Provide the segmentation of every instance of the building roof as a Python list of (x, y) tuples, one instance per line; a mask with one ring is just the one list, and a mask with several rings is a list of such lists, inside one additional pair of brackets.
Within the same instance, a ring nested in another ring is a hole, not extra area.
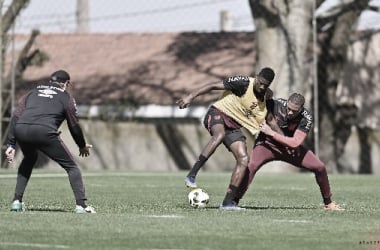
[[(102, 105), (107, 104), (130, 105), (141, 105), (148, 104), (171, 105), (184, 93), (205, 83), (219, 80), (232, 75), (251, 75), (254, 70), (253, 66), (255, 58), (254, 47), (254, 33), (242, 32), (230, 33), (166, 33), (144, 34), (134, 33), (112, 34), (42, 34), (37, 37), (33, 49), (39, 49), (48, 55), (49, 61), (45, 62), (41, 67), (33, 66), (27, 68), (23, 77), (24, 82), (16, 83), (17, 96), (36, 82), (47, 80), (52, 72), (58, 69), (63, 69), (69, 72), (73, 83), (71, 89), (78, 103), (84, 105)], [(216, 92), (214, 95), (207, 95), (197, 98), (197, 104), (205, 104), (215, 99), (220, 94)], [(16, 51), (21, 48), (28, 38), (24, 35), (16, 35)]]
[[(105, 107), (139, 107), (149, 105), (149, 112), (156, 112), (156, 105), (173, 105), (177, 99), (185, 93), (206, 83), (220, 80), (228, 76), (239, 75), (253, 75), (255, 62), (255, 42), (254, 33), (246, 32), (216, 33), (145, 33), (101, 34), (42, 34), (37, 37), (32, 49), (39, 49), (48, 55), (49, 60), (41, 66), (32, 66), (27, 68), (23, 76), (23, 80), (16, 83), (16, 98), (24, 93), (38, 82), (47, 81), (51, 73), (59, 69), (65, 69), (71, 74), (72, 84), (71, 89), (79, 105), (88, 107), (96, 115), (100, 112), (90, 107), (96, 106)], [(378, 82), (379, 48), (380, 33), (374, 33), (370, 36), (359, 39), (349, 48), (349, 61), (344, 70), (344, 76), (339, 84), (337, 96), (339, 103), (353, 103), (359, 108), (361, 120), (365, 122), (365, 126), (378, 127), (380, 122), (378, 112), (371, 108), (377, 105), (380, 91)], [(196, 109), (200, 105), (207, 105), (220, 96), (220, 92), (216, 91), (212, 94), (198, 96), (192, 106)], [(15, 54), (21, 50), (29, 37), (25, 35), (17, 35), (15, 41)], [(11, 55), (7, 54), (6, 70), (9, 69)], [(346, 84), (354, 79), (356, 84)], [(189, 109), (189, 114), (198, 113)], [(184, 114), (182, 110), (179, 116)]]

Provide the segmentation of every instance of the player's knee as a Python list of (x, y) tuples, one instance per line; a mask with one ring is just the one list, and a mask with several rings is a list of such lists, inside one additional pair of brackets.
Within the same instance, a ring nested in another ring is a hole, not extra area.
[(256, 161), (250, 161), (248, 164), (248, 168), (250, 173), (256, 173), (260, 166), (261, 165), (263, 165), (260, 162)]
[(239, 154), (237, 158), (238, 164), (239, 165), (243, 167), (244, 168), (248, 167), (249, 158), (248, 155), (244, 153), (245, 154)]
[(24, 161), (28, 163), (30, 165), (35, 166), (33, 165), (37, 162), (38, 156), (38, 154), (29, 154), (24, 156)]
[(312, 169), (313, 172), (317, 173), (321, 173), (326, 172), (326, 168), (325, 165), (321, 164), (314, 166)]

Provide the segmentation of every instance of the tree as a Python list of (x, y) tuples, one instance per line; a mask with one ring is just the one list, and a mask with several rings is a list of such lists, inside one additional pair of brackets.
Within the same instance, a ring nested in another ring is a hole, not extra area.
[(351, 38), (355, 32), (356, 24), (361, 13), (368, 6), (369, 0), (361, 0), (357, 1), (348, 1), (344, 2), (322, 15), (318, 16), (318, 30), (321, 38), (320, 43), (321, 52), (319, 56), (318, 65), (318, 79), (319, 93), (318, 97), (321, 104), (319, 107), (319, 113), (321, 118), (319, 126), (321, 127), (320, 134), (321, 142), (323, 145), (320, 152), (321, 159), (325, 161), (333, 172), (350, 172), (351, 170), (339, 164), (339, 158), (342, 156), (344, 147), (350, 134), (351, 127), (355, 121), (354, 117), (357, 112), (355, 105), (338, 105), (336, 96), (338, 83), (342, 77), (342, 72), (347, 61), (347, 53)]
[[(330, 171), (347, 171), (337, 164), (339, 158), (342, 154), (345, 145), (353, 122), (352, 115), (356, 113), (355, 107), (351, 105), (337, 105), (336, 99), (337, 85), (342, 76), (342, 72), (347, 60), (347, 52), (351, 36), (355, 31), (355, 25), (362, 11), (368, 7), (369, 0), (361, 0), (357, 1), (345, 0), (328, 12), (317, 16), (317, 28), (319, 41), (318, 70), (318, 91), (320, 123), (314, 125), (321, 127), (320, 138), (321, 149), (320, 154), (322, 160), (327, 163)], [(311, 82), (307, 72), (311, 72), (307, 63), (307, 48), (311, 41), (313, 9), (321, 5), (324, 1), (316, 1), (314, 8), (312, 0), (286, 0), (281, 1), (263, 0), (249, 0), (250, 6), (256, 28), (256, 38), (258, 42), (257, 53), (257, 69), (268, 65), (275, 68), (277, 72), (277, 84), (274, 89), (277, 96), (287, 96), (290, 92), (297, 91), (310, 94), (310, 85), (305, 83)], [(342, 127), (342, 118), (346, 123)]]
[(266, 66), (270, 66), (274, 68), (276, 72), (276, 83), (273, 87), (277, 96), (287, 96), (289, 92), (296, 91), (301, 91), (305, 92), (307, 88), (304, 83), (307, 81), (307, 77), (305, 67), (306, 53), (311, 36), (311, 24), (313, 9), (313, 0), (295, 0), (283, 1), (261, 0), (250, 0), (249, 3), (254, 20), (256, 29), (257, 50), (256, 68), (261, 68)]
[[(4, 72), (4, 64), (7, 48), (13, 38), (9, 33), (17, 17), (21, 12), (25, 8), (29, 5), (29, 0), (13, 0), (10, 4), (5, 13), (1, 17), (1, 25), (0, 25), (2, 33), (1, 40), (1, 67), (0, 75), (1, 103), (0, 107), (1, 113), (1, 141), (3, 146), (8, 129), (12, 107), (12, 102), (11, 83), (13, 77), (10, 72)], [(28, 66), (36, 63), (38, 64), (45, 60), (46, 56), (41, 51), (37, 50), (31, 51), (32, 46), (36, 38), (39, 34), (39, 31), (33, 30), (28, 40), (19, 54), (14, 67), (14, 79), (16, 80), (21, 79), (23, 73)], [(1, 157), (1, 166), (4, 166), (5, 161)], [(0, 6), (3, 6), (3, 1), (0, 0)], [(8, 75), (4, 77), (4, 73), (8, 73)]]

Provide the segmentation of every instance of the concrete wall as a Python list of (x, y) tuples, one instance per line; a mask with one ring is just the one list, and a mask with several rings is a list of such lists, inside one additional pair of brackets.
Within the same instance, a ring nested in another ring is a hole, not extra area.
[[(89, 120), (81, 120), (82, 127), (86, 136), (88, 143), (92, 144), (93, 148), (91, 154), (88, 158), (82, 158), (78, 156), (79, 152), (77, 147), (70, 135), (65, 123), (61, 128), (62, 133), (61, 137), (73, 154), (81, 168), (94, 170), (105, 169), (115, 170), (120, 169), (127, 169), (133, 171), (180, 171), (171, 158), (164, 145), (157, 133), (153, 124), (138, 123), (132, 122), (106, 122), (97, 120), (93, 121)], [(198, 124), (178, 124), (177, 126), (187, 139), (190, 145), (184, 148), (185, 153), (191, 165), (206, 144), (210, 136), (200, 123)], [(222, 144), (208, 161), (202, 171), (230, 171), (234, 168), (235, 161), (231, 153)], [(359, 146), (356, 132), (354, 128), (353, 133), (348, 142), (344, 156), (344, 160), (355, 170), (358, 170)], [(375, 131), (371, 137), (372, 153), (372, 162), (375, 174), (380, 174), (380, 157), (378, 153), (380, 150), (380, 131)], [(293, 172), (298, 170), (290, 165), (280, 162), (273, 162), (264, 166), (260, 172)], [(47, 165), (48, 168), (55, 168), (60, 167), (54, 162), (50, 161)], [(250, 153), (253, 143), (252, 139), (248, 138), (248, 152)], [(15, 162), (16, 166), (19, 164), (22, 154), (18, 154)]]
[[(78, 153), (77, 147), (71, 138), (66, 126), (62, 126), (62, 137), (76, 157), (77, 161), (83, 169), (129, 169), (135, 171), (178, 171), (178, 169), (157, 133), (154, 124), (150, 124), (130, 122), (109, 122), (81, 120), (82, 127), (85, 132), (88, 143), (93, 144), (92, 155), (87, 158), (77, 157)], [(184, 148), (185, 153), (191, 164), (196, 159), (202, 148), (207, 142), (209, 138), (207, 131), (199, 124), (184, 124), (179, 126), (180, 131), (185, 135), (189, 143), (191, 143), (191, 148)], [(232, 169), (234, 162), (233, 156), (226, 150), (224, 146), (220, 146), (217, 150), (214, 155), (207, 163), (206, 170)]]

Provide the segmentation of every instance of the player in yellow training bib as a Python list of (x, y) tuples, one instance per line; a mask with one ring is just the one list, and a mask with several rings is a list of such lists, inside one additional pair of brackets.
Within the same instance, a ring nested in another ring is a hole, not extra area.
[(267, 67), (260, 70), (255, 78), (246, 76), (238, 76), (230, 77), (221, 82), (211, 83), (207, 84), (178, 100), (177, 103), (181, 109), (188, 107), (192, 100), (198, 96), (205, 94), (213, 90), (224, 90), (222, 96), (209, 108), (204, 120), (204, 125), (212, 136), (185, 179), (186, 186), (193, 188), (198, 187), (195, 180), (198, 172), (208, 159), (222, 142), (234, 156), (236, 160), (236, 164), (232, 174), (230, 184), (225, 197), (220, 208), (227, 210), (242, 210), (233, 201), (236, 194), (236, 189), (240, 184), (247, 168), (249, 159), (247, 151), (246, 138), (241, 130), (241, 126), (245, 128), (254, 136), (258, 135), (260, 125), (264, 122), (267, 114), (266, 101), (272, 98), (272, 92), (269, 87), (273, 80), (275, 75), (274, 71)]

